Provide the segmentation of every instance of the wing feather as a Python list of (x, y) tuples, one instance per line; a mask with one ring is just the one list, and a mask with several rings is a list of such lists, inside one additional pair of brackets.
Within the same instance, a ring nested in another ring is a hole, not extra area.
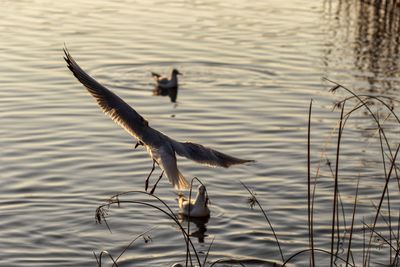
[(183, 143), (174, 141), (173, 144), (174, 149), (178, 155), (182, 156), (202, 164), (206, 164), (206, 165), (223, 167), (227, 168), (231, 166), (231, 165), (242, 164), (250, 162), (254, 162), (254, 160), (250, 160), (237, 158), (223, 153), (213, 149), (203, 146), (199, 144), (188, 142)]
[(110, 116), (113, 121), (114, 121), (132, 135), (139, 139), (140, 135), (137, 128), (141, 127), (148, 126), (148, 122), (118, 96), (99, 83), (85, 72), (76, 62), (72, 57), (66, 48), (64, 50), (65, 56), (64, 58), (68, 65), (68, 67), (77, 79), (85, 86), (88, 91), (95, 99), (103, 111), (105, 113)]

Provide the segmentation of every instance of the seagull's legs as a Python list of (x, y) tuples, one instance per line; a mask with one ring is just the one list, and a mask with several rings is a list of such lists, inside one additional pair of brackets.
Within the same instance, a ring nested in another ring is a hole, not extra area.
[(155, 164), (156, 162), (153, 158), (153, 163), (151, 171), (148, 176), (145, 182), (145, 191), (147, 192), (149, 181), (150, 178), (155, 168)]
[(164, 171), (164, 169), (161, 173), (161, 174), (151, 190), (149, 194), (153, 195), (154, 192), (158, 183), (161, 179), (163, 177)]

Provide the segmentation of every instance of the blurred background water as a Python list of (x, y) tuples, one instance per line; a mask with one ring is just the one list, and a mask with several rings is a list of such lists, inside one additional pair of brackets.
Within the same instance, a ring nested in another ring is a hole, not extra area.
[[(246, 266), (269, 266), (281, 259), (273, 237), (260, 212), (248, 206), (248, 195), (239, 180), (251, 187), (266, 210), (281, 242), (285, 258), (308, 246), (307, 213), (307, 123), (309, 101), (314, 98), (312, 129), (312, 176), (319, 172), (316, 194), (315, 219), (316, 246), (330, 250), (330, 228), (333, 188), (333, 182), (327, 159), (334, 165), (336, 133), (332, 131), (339, 117), (338, 110), (332, 111), (333, 103), (347, 95), (340, 92), (333, 95), (327, 91), (332, 85), (322, 77), (339, 82), (361, 94), (368, 93), (396, 97), (400, 86), (400, 18), (398, 1), (357, 1), (343, 0), (321, 1), (298, 0), (290, 1), (149, 0), (89, 1), (0, 0), (0, 129), (1, 143), (0, 161), (0, 266), (95, 266), (94, 252), (105, 250), (116, 256), (137, 235), (153, 226), (157, 227), (148, 234), (152, 241), (139, 240), (120, 260), (120, 266), (168, 266), (185, 260), (185, 244), (176, 226), (160, 213), (143, 206), (123, 206), (110, 212), (109, 222), (112, 233), (102, 224), (95, 224), (94, 209), (113, 194), (128, 190), (143, 190), (145, 179), (151, 168), (151, 160), (143, 149), (133, 149), (135, 141), (103, 114), (93, 100), (66, 68), (62, 51), (65, 42), (79, 64), (93, 76), (128, 102), (157, 129), (178, 140), (188, 140), (206, 145), (236, 156), (256, 160), (255, 164), (224, 169), (201, 166), (180, 157), (177, 163), (186, 178), (199, 177), (207, 186), (211, 201), (212, 216), (207, 224), (204, 238), (194, 239), (197, 249), (204, 254), (215, 236), (209, 259), (238, 258), (261, 260), (265, 263), (247, 261)], [(384, 178), (376, 126), (366, 112), (358, 112), (348, 123), (343, 138), (339, 187), (349, 223), (357, 180), (361, 177), (359, 207), (356, 220), (353, 254), (358, 263), (362, 260), (362, 220), (370, 223), (384, 183)], [(176, 105), (166, 97), (154, 96), (150, 71), (167, 73), (174, 67), (183, 72)], [(156, 194), (177, 210), (176, 194), (165, 178), (159, 185)], [(373, 257), (381, 257), (383, 264), (388, 264), (386, 245), (374, 240)], [(392, 145), (397, 145), (399, 133), (390, 118), (385, 124)], [(399, 202), (397, 183), (391, 183), (393, 212), (397, 215)], [(308, 262), (305, 254), (292, 265), (300, 266)], [(320, 267), (329, 262), (329, 256), (319, 255)], [(340, 244), (339, 255), (345, 255), (346, 244)], [(386, 225), (380, 220), (378, 229)], [(153, 182), (160, 172), (157, 168)], [(386, 114), (376, 107), (382, 116)]]

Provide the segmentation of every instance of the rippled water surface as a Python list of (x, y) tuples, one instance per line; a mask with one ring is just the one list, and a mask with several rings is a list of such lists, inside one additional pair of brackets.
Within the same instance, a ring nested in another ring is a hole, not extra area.
[[(0, 266), (95, 266), (94, 252), (107, 250), (116, 257), (135, 236), (154, 226), (148, 243), (142, 237), (119, 260), (119, 266), (166, 266), (185, 261), (185, 244), (177, 227), (164, 215), (149, 207), (127, 204), (111, 210), (108, 218), (112, 233), (102, 224), (95, 224), (95, 208), (113, 194), (129, 190), (143, 190), (145, 179), (151, 168), (151, 160), (143, 148), (133, 149), (135, 141), (101, 112), (96, 103), (66, 68), (62, 50), (65, 43), (79, 64), (93, 76), (124, 99), (149, 121), (151, 126), (176, 139), (197, 142), (239, 157), (256, 160), (256, 163), (224, 169), (198, 165), (179, 157), (178, 164), (186, 178), (198, 177), (208, 186), (212, 213), (203, 238), (192, 238), (202, 259), (214, 237), (208, 261), (224, 258), (245, 258), (245, 266), (270, 266), (281, 260), (273, 235), (258, 209), (249, 207), (248, 196), (240, 181), (252, 188), (268, 214), (280, 241), (285, 259), (308, 246), (307, 211), (307, 126), (309, 101), (313, 98), (312, 143), (312, 177), (319, 169), (315, 209), (315, 242), (319, 248), (330, 250), (333, 181), (327, 158), (335, 168), (336, 133), (334, 129), (340, 113), (332, 110), (333, 102), (347, 96), (343, 90), (333, 95), (327, 91), (332, 85), (322, 77), (337, 81), (359, 92), (396, 96), (400, 87), (399, 18), (397, 11), (386, 13), (366, 3), (354, 1), (245, 1), (193, 0), (51, 1), (47, 0), (19, 1), (0, 0), (0, 134), (1, 138), (0, 221)], [(339, 186), (349, 225), (357, 180), (361, 177), (359, 207), (355, 223), (354, 256), (358, 262), (362, 261), (362, 220), (371, 222), (384, 182), (384, 178), (376, 126), (366, 112), (360, 111), (348, 122), (343, 137)], [(174, 67), (182, 72), (176, 105), (168, 97), (154, 96), (150, 71), (167, 73)], [(176, 193), (164, 178), (155, 192), (177, 212)], [(393, 145), (398, 143), (398, 127), (394, 128), (389, 117), (387, 134)], [(398, 189), (393, 182), (392, 202), (394, 213), (398, 213)], [(373, 255), (387, 259), (387, 244), (385, 249), (374, 249)], [(305, 254), (292, 263), (297, 266), (307, 263)], [(329, 255), (318, 254), (318, 261), (329, 263)], [(193, 224), (190, 229), (204, 231), (204, 226)], [(346, 256), (345, 245), (339, 248), (339, 255)], [(161, 171), (156, 169), (152, 183)], [(129, 199), (143, 199), (138, 194)], [(378, 225), (384, 227), (386, 222), (380, 220)], [(112, 266), (106, 259), (103, 266)]]

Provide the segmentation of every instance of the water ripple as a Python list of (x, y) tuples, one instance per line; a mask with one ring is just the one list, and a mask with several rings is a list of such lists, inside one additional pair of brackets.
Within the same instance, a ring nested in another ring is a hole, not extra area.
[[(125, 205), (110, 211), (109, 220), (113, 233), (103, 224), (95, 224), (94, 209), (113, 194), (128, 190), (142, 190), (151, 166), (151, 160), (143, 149), (133, 149), (135, 141), (101, 112), (95, 102), (65, 67), (62, 48), (65, 43), (80, 65), (99, 81), (118, 94), (146, 118), (153, 127), (178, 140), (197, 142), (237, 156), (257, 160), (254, 164), (225, 169), (197, 165), (178, 157), (179, 168), (188, 178), (199, 176), (208, 188), (212, 213), (203, 242), (193, 238), (202, 258), (212, 239), (216, 238), (209, 259), (242, 258), (248, 266), (272, 266), (280, 257), (271, 231), (259, 211), (249, 207), (247, 194), (239, 181), (244, 181), (252, 188), (271, 219), (286, 256), (308, 246), (306, 187), (306, 147), (307, 115), (310, 98), (314, 99), (312, 131), (312, 167), (320, 171), (317, 187), (315, 209), (317, 244), (325, 249), (329, 242), (333, 184), (327, 160), (334, 162), (336, 133), (333, 129), (340, 114), (331, 111), (335, 98), (327, 93), (330, 86), (321, 77), (332, 78), (360, 91), (395, 96), (399, 87), (397, 35), (373, 25), (356, 32), (352, 26), (356, 15), (333, 17), (336, 11), (345, 15), (344, 7), (332, 0), (333, 13), (319, 1), (273, 1), (257, 3), (239, 0), (227, 2), (215, 0), (173, 1), (64, 1), (36, 0), (32, 1), (1, 1), (0, 28), (0, 70), (1, 168), (0, 191), (0, 234), (1, 266), (86, 266), (96, 264), (92, 252), (107, 250), (117, 256), (132, 239), (151, 225), (158, 227), (149, 234), (153, 241), (146, 243), (142, 238), (121, 260), (121, 266), (167, 266), (185, 260), (185, 244), (176, 225), (150, 208), (137, 205)], [(357, 231), (362, 232), (361, 219), (375, 210), (370, 203), (378, 200), (383, 183), (380, 152), (375, 129), (369, 117), (360, 111), (346, 128), (342, 145), (340, 189), (347, 213), (351, 211), (357, 176), (362, 177)], [(182, 72), (176, 105), (162, 97), (154, 97), (150, 71), (168, 73), (174, 66)], [(156, 193), (177, 211), (176, 195), (165, 178), (160, 183)], [(362, 254), (362, 239), (354, 238), (354, 256)], [(369, 11), (373, 7), (353, 6), (354, 10)], [(387, 135), (396, 141), (398, 129)], [(296, 263), (299, 267), (308, 260), (303, 258)], [(196, 231), (197, 225), (191, 222), (191, 230)], [(152, 180), (161, 173), (157, 168)], [(389, 118), (387, 128), (394, 126)], [(399, 201), (392, 201), (395, 210)], [(143, 199), (134, 194), (131, 199)], [(399, 27), (394, 23), (393, 33)]]

